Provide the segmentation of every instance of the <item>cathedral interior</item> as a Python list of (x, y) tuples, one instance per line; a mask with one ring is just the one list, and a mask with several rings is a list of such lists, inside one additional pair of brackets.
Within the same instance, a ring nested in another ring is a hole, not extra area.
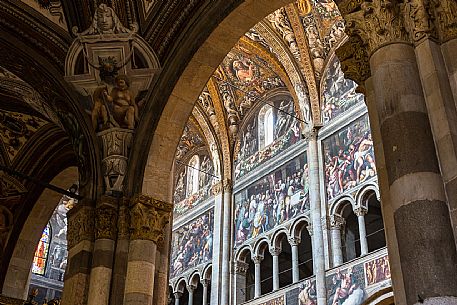
[(76, 305), (457, 305), (457, 1), (449, 0), (0, 0), (0, 304)]

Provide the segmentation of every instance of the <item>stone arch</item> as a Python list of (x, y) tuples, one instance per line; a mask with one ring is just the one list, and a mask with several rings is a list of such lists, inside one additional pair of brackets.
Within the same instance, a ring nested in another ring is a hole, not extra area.
[(364, 206), (363, 200), (364, 201), (369, 196), (370, 196), (374, 193), (377, 199), (380, 200), (380, 194), (378, 186), (376, 184), (372, 184), (370, 183), (359, 190), (356, 197), (356, 203), (358, 207)]
[(203, 270), (201, 274), (202, 274), (201, 279), (203, 280), (207, 280), (211, 279), (212, 268), (212, 264), (208, 264)]
[[(42, 193), (29, 214), (21, 231), (17, 242), (14, 248), (12, 256), (6, 273), (5, 280), (3, 285), (2, 294), (21, 299), (26, 299), (28, 291), (30, 272), (36, 247), (40, 238), (42, 232), (52, 215), (62, 196), (62, 195), (46, 188)], [(76, 167), (70, 167), (60, 172), (50, 183), (63, 189), (67, 189), (78, 180), (78, 171)]]
[(394, 299), (394, 295), (392, 287), (388, 287), (379, 290), (372, 295), (367, 298), (362, 304), (363, 305), (390, 305), (395, 304)]
[(300, 217), (294, 221), (289, 231), (289, 238), (299, 238), (301, 235), (302, 230), (306, 228), (310, 223), (309, 217), (307, 216), (302, 216)]
[(336, 214), (341, 215), (343, 211), (349, 203), (351, 206), (351, 210), (355, 207), (357, 202), (355, 200), (352, 196), (348, 195), (347, 195), (340, 198), (331, 204), (330, 208), (329, 206), (330, 215), (334, 215)]
[(238, 250), (236, 256), (235, 254), (236, 261), (241, 261), (245, 262), (246, 258), (249, 254), (252, 256), (254, 252), (250, 245), (245, 245)]
[(252, 254), (255, 256), (264, 256), (265, 250), (267, 250), (269, 249), (270, 241), (267, 237), (264, 237), (260, 239), (254, 244), (254, 250)]
[[(226, 55), (243, 35), (251, 28), (269, 14), (279, 8), (293, 2), (292, 0), (270, 1), (259, 1), (252, 0), (244, 2), (234, 9), (212, 32), (196, 52), (173, 87), (172, 91), (161, 113), (160, 118), (156, 118), (156, 127), (152, 139), (144, 139), (150, 141), (147, 145), (150, 149), (144, 169), (144, 175), (142, 187), (142, 193), (152, 194), (158, 199), (170, 202), (172, 190), (171, 179), (171, 171), (174, 157), (168, 153), (175, 150), (186, 122), (201, 92), (212, 74)], [(140, 152), (142, 145), (135, 145), (132, 152), (132, 159)], [(148, 125), (150, 130), (151, 123), (143, 122), (144, 128)], [(141, 164), (140, 165), (139, 178), (143, 172)], [(129, 183), (133, 185), (133, 179), (129, 179)], [(139, 126), (139, 134), (143, 131)], [(224, 160), (225, 163), (231, 160)]]
[(187, 284), (187, 282), (185, 278), (183, 277), (179, 279), (178, 279), (175, 284), (173, 288), (173, 293), (179, 292), (181, 293), (185, 291)]
[(187, 280), (188, 285), (197, 286), (200, 281), (202, 278), (202, 277), (199, 271), (197, 270), (193, 272), (189, 275), (189, 276)]
[(285, 236), (286, 240), (289, 236), (289, 233), (287, 229), (285, 228), (281, 228), (275, 232), (271, 238), (270, 249), (275, 248), (281, 248), (281, 243)]

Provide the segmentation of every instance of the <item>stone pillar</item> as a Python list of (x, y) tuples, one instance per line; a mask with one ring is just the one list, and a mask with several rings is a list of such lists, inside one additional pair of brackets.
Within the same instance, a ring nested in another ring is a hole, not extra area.
[(332, 243), (332, 251), (333, 267), (340, 266), (343, 262), (343, 258), (342, 245), (341, 236), (345, 223), (345, 219), (342, 217), (338, 215), (332, 215), (330, 218), (331, 237)]
[(314, 128), (306, 134), (308, 141), (308, 148), (307, 155), (308, 153), (309, 178), (310, 190), (309, 188), (310, 202), (310, 213), (313, 233), (312, 237), (313, 243), (313, 261), (314, 271), (316, 278), (317, 302), (318, 305), (326, 305), (325, 271), (324, 248), (321, 215), (320, 178), (318, 147), (317, 142), (318, 132), (318, 128)]
[(296, 237), (292, 238), (289, 238), (289, 244), (291, 245), (292, 259), (292, 273), (293, 283), (297, 283), (299, 280), (299, 259), (298, 246), (300, 243), (300, 238)]
[(65, 274), (64, 287), (62, 297), (62, 304), (67, 305), (86, 304), (88, 296), (89, 284), (94, 238), (94, 209), (90, 206), (84, 205), (85, 201), (80, 201), (76, 206), (67, 213), (68, 226), (67, 233), (68, 249), (67, 268)]
[(222, 262), (221, 289), (221, 305), (229, 305), (230, 287), (230, 260), (232, 237), (232, 228), (233, 224), (232, 219), (232, 184), (231, 180), (225, 180), (223, 187), (224, 191), (223, 200), (223, 237), (222, 258)]
[(157, 243), (163, 242), (164, 230), (165, 226), (169, 223), (173, 205), (160, 201), (144, 195), (138, 195), (131, 200), (130, 209), (130, 240), (126, 278), (124, 300), (124, 305), (152, 305), (153, 301), (155, 267)]
[(201, 282), (203, 287), (203, 296), (202, 305), (208, 305), (208, 287), (210, 283), (211, 282), (207, 279), (203, 279)]
[(158, 243), (158, 246), (156, 252), (156, 263), (154, 284), (153, 304), (167, 304), (168, 296), (167, 290), (162, 287), (167, 287), (169, 283), (168, 279), (168, 275), (170, 268), (169, 262), (170, 260), (170, 252), (171, 248), (167, 246), (171, 244), (172, 231), (172, 227), (171, 222), (165, 226), (164, 231), (163, 241)]
[(176, 292), (174, 293), (175, 299), (175, 305), (179, 305), (180, 303), (180, 299), (182, 295), (182, 293), (180, 292)]
[(279, 248), (274, 248), (270, 249), (270, 251), (271, 254), (273, 259), (273, 291), (275, 291), (279, 289), (279, 254), (281, 253), (281, 249)]
[(117, 227), (118, 199), (110, 196), (103, 195), (100, 199), (98, 206), (95, 211), (95, 240), (93, 254), (92, 268), (90, 276), (90, 281), (88, 297), (88, 305), (107, 305), (109, 304), (112, 273), (114, 252), (115, 248), (115, 240), (117, 236)]
[(223, 186), (221, 181), (213, 186), (212, 190), (214, 195), (214, 219), (213, 242), (212, 274), (211, 275), (211, 289), (210, 304), (220, 304), (221, 297), (220, 293), (221, 289), (222, 265), (223, 233)]
[(194, 292), (196, 288), (194, 285), (187, 285), (188, 295), (188, 305), (193, 305)]
[[(367, 52), (370, 56), (370, 65), (375, 102), (377, 111), (387, 174), (386, 179), (379, 182), (389, 184), (389, 196), (392, 207), (399, 253), (399, 257), (390, 257), (391, 260), (399, 260), (402, 274), (406, 300), (405, 304), (457, 304), (456, 294), (457, 288), (457, 256), (446, 198), (425, 102), (414, 49), (404, 30), (403, 18), (399, 18), (402, 7), (392, 3), (373, 1), (362, 5), (361, 10), (346, 16), (350, 41), (357, 37), (363, 44), (358, 46), (360, 53)], [(402, 286), (394, 282), (394, 291)], [(410, 5), (416, 5), (419, 1), (411, 1)], [(419, 15), (425, 12), (415, 10)]]
[(254, 298), (257, 298), (261, 296), (261, 262), (263, 259), (263, 257), (261, 256), (255, 256), (251, 258), (254, 263), (255, 267), (255, 287)]
[(250, 265), (246, 263), (241, 261), (237, 261), (234, 265), (234, 280), (235, 300), (235, 304), (241, 304), (245, 302), (247, 293), (248, 293), (246, 285), (246, 277), (247, 271)]
[(368, 254), (368, 245), (366, 233), (365, 216), (367, 213), (367, 209), (363, 207), (359, 207), (354, 210), (354, 212), (358, 218), (359, 236), (360, 239), (361, 253), (362, 256)]
[(111, 292), (110, 305), (123, 305), (123, 298), (125, 286), (125, 276), (127, 268), (128, 259), (129, 243), (128, 211), (128, 201), (124, 197), (119, 204), (120, 205), (118, 214), (117, 225), (117, 240), (115, 249), (113, 270)]

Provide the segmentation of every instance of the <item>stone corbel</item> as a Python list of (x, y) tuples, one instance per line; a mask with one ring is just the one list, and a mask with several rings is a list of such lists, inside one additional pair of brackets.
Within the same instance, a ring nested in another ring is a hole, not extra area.
[(166, 225), (170, 222), (170, 216), (173, 209), (173, 205), (153, 198), (145, 195), (137, 195), (130, 201), (130, 240), (148, 240), (156, 242), (154, 243), (159, 243), (163, 242), (165, 232), (164, 229)]

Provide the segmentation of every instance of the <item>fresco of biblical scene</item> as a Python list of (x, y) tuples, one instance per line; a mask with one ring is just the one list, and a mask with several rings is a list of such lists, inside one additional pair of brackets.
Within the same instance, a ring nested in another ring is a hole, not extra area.
[(195, 154), (188, 161), (180, 172), (179, 172), (176, 184), (174, 196), (174, 215), (177, 217), (182, 215), (189, 210), (192, 209), (207, 199), (211, 196), (211, 191), (212, 181), (214, 180), (213, 169), (213, 164), (211, 158), (206, 154)]
[(367, 283), (367, 287), (381, 282), (391, 278), (390, 266), (388, 256), (385, 256), (365, 263), (365, 271)]
[(286, 305), (317, 305), (317, 299), (316, 282), (314, 278), (304, 280), (302, 284), (297, 288), (291, 290), (286, 293)]
[(269, 300), (265, 302), (257, 304), (259, 305), (285, 305), (284, 298), (284, 296), (280, 296), (280, 297), (270, 300)]
[(173, 232), (172, 241), (172, 257), (170, 267), (170, 277), (173, 278), (179, 275), (183, 272), (189, 269), (211, 261), (212, 257), (213, 231), (213, 210), (210, 210), (192, 221)]
[(235, 162), (235, 178), (240, 178), (264, 162), (276, 156), (292, 145), (296, 143), (300, 140), (300, 130), (299, 123), (295, 118), (294, 103), (292, 98), (288, 95), (276, 96), (267, 101), (267, 105), (262, 106), (254, 115), (251, 115), (240, 133), (239, 141), (237, 144), (237, 152)]
[(254, 238), (295, 217), (309, 210), (309, 184), (308, 167), (304, 155), (298, 157), (235, 195), (235, 242), (237, 246), (249, 239)]
[(338, 270), (336, 273), (326, 277), (327, 297), (327, 305), (361, 305), (365, 299), (365, 290), (364, 271), (363, 264), (359, 264), (344, 270)]
[(369, 124), (368, 115), (365, 115), (330, 137), (324, 140), (325, 178), (328, 199), (331, 199), (354, 187), (375, 176), (377, 172), (375, 162), (375, 158), (371, 133)]
[(324, 124), (351, 108), (353, 106), (364, 101), (364, 97), (363, 94), (356, 93), (357, 84), (351, 80), (345, 79), (341, 68), (341, 64), (336, 56), (330, 64), (325, 76), (325, 81), (323, 91), (323, 97), (324, 101), (322, 109), (323, 120)]

